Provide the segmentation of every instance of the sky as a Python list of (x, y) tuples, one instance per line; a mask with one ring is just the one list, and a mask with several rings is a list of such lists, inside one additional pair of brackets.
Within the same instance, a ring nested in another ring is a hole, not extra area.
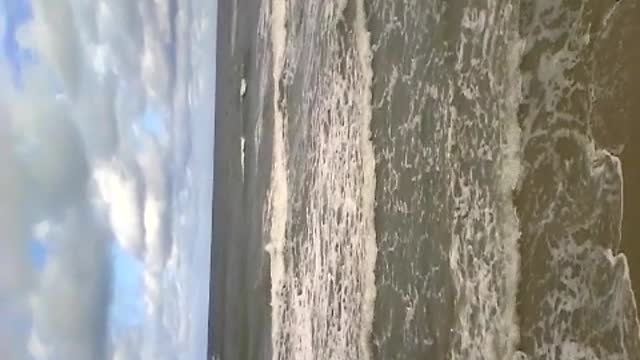
[(214, 94), (216, 4), (203, 0), (177, 0), (173, 10), (170, 0), (0, 0), (0, 162), (4, 168), (0, 176), (0, 321), (0, 353), (3, 359), (202, 359), (206, 353), (209, 269), (213, 135), (213, 109), (210, 104)]

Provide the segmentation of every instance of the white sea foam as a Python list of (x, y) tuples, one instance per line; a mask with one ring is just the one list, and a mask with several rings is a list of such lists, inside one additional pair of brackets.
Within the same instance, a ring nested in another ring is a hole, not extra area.
[[(355, 6), (353, 20), (343, 16), (347, 2), (333, 2), (321, 7), (316, 3), (273, 1), (271, 12), (271, 31), (274, 97), (274, 149), (269, 212), (271, 219), (271, 238), (267, 248), (272, 258), (272, 359), (351, 358), (368, 359), (376, 291), (374, 273), (376, 254), (374, 218), (375, 188), (375, 162), (370, 128), (372, 74), (370, 64), (369, 36), (365, 24), (364, 4), (361, 0)], [(283, 108), (289, 86), (301, 86), (294, 96), (300, 96), (302, 110)], [(327, 52), (326, 63), (320, 63), (317, 56), (303, 57), (303, 51), (316, 51), (309, 43), (320, 41)], [(337, 41), (342, 34), (334, 25), (341, 21), (351, 30), (344, 44)], [(308, 26), (302, 30), (285, 28), (285, 24), (295, 24), (301, 15)], [(288, 144), (295, 144), (303, 149), (289, 157)], [(305, 67), (299, 78), (294, 76), (299, 65)], [(292, 9), (292, 15), (287, 17), (286, 9)], [(294, 128), (287, 131), (289, 121)]]
[[(524, 43), (516, 33), (514, 28), (509, 40), (509, 51), (506, 55), (507, 76), (505, 107), (502, 132), (503, 131), (498, 189), (501, 205), (500, 213), (501, 221), (499, 228), (499, 234), (504, 242), (505, 256), (505, 291), (504, 295), (505, 309), (505, 325), (507, 341), (507, 358), (516, 358), (521, 355), (515, 353), (520, 331), (516, 311), (517, 293), (520, 271), (520, 254), (518, 242), (520, 237), (519, 221), (513, 201), (513, 193), (520, 179), (521, 171), (521, 156), (520, 147), (521, 131), (517, 118), (519, 106), (521, 102), (521, 91), (522, 85), (519, 67), (524, 49)], [(519, 14), (516, 10), (515, 14)]]
[(273, 132), (273, 149), (271, 183), (269, 198), (269, 209), (271, 218), (270, 231), (270, 241), (266, 249), (271, 257), (271, 280), (272, 334), (272, 343), (273, 359), (280, 359), (278, 342), (282, 334), (281, 324), (278, 320), (282, 315), (284, 309), (283, 288), (286, 275), (283, 252), (285, 242), (288, 206), (287, 156), (285, 139), (287, 120), (281, 108), (280, 101), (280, 90), (279, 85), (282, 75), (284, 63), (284, 54), (286, 38), (286, 0), (271, 0), (271, 42), (272, 52), (273, 110), (274, 125)]
[[(494, 169), (497, 183), (489, 188), (482, 177), (454, 162), (449, 165), (452, 176), (452, 192), (455, 206), (453, 235), (450, 253), (450, 264), (457, 293), (457, 327), (458, 343), (452, 346), (450, 355), (452, 359), (517, 359), (516, 347), (519, 339), (519, 330), (516, 312), (516, 299), (519, 269), (519, 225), (511, 194), (516, 186), (520, 173), (520, 130), (517, 119), (521, 83), (519, 69), (523, 45), (518, 35), (518, 5), (496, 5), (480, 10), (473, 7), (464, 8), (462, 41), (458, 51), (458, 71), (464, 71), (470, 64), (493, 63), (486, 72), (467, 78), (456, 85), (468, 90), (467, 100), (476, 105), (478, 115), (492, 119), (488, 124), (479, 123), (473, 138), (461, 137), (453, 132), (461, 119), (456, 116), (458, 104), (452, 104), (452, 115), (448, 143), (462, 142), (464, 147), (485, 143), (484, 134), (498, 133), (501, 144), (497, 147), (492, 143), (466, 150), (475, 154), (482, 148), (489, 158), (498, 160)], [(498, 32), (505, 47), (492, 50), (483, 45)], [(479, 82), (485, 80), (492, 84), (490, 92), (480, 97), (476, 92)], [(465, 52), (475, 54), (469, 61)]]
[(243, 78), (242, 77), (240, 84), (240, 88), (239, 93), (241, 98), (242, 98), (246, 95), (247, 85), (246, 80)]
[(361, 88), (362, 94), (357, 98), (360, 102), (362, 134), (360, 138), (362, 159), (362, 210), (364, 226), (364, 255), (366, 256), (363, 269), (364, 273), (364, 296), (362, 308), (362, 328), (360, 334), (360, 346), (365, 359), (371, 359), (369, 347), (374, 316), (376, 293), (375, 270), (377, 252), (375, 222), (375, 197), (376, 177), (375, 168), (376, 164), (371, 132), (372, 108), (372, 96), (371, 91), (373, 76), (371, 65), (372, 56), (370, 35), (366, 26), (366, 16), (364, 4), (364, 0), (358, 0), (355, 19), (356, 43), (360, 70), (362, 71)]

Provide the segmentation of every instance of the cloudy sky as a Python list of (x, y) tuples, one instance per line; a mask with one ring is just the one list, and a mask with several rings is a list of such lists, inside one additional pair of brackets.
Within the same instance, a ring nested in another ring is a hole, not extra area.
[(0, 354), (6, 359), (203, 359), (206, 354), (212, 173), (215, 25), (216, 11), (214, 1), (197, 0), (0, 0), (0, 165)]

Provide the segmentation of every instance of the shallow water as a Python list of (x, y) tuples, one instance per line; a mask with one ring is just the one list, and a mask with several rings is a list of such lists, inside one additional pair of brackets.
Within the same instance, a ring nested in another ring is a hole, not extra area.
[[(222, 359), (391, 359), (634, 359), (640, 355), (637, 315), (626, 257), (620, 254), (623, 194), (622, 169), (632, 163), (624, 153), (622, 167), (618, 157), (634, 110), (632, 68), (639, 55), (627, 50), (638, 31), (639, 6), (631, 1), (610, 2), (569, 0), (485, 1), (327, 1), (266, 0), (256, 4), (242, 0), (220, 2), (218, 81), (218, 89), (217, 108), (212, 305), (210, 352)], [(622, 248), (635, 255), (633, 243), (624, 238)], [(239, 95), (245, 79), (246, 95)]]

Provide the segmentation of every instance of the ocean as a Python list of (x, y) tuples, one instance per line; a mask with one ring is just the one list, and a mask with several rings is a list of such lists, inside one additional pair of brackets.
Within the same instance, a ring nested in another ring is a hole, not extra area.
[(640, 245), (634, 244), (640, 192), (633, 190), (640, 179), (640, 151), (634, 143), (640, 109), (640, 48), (633, 48), (640, 33), (640, 2), (633, 0), (329, 0), (219, 0), (218, 19), (212, 266), (209, 329), (209, 358), (225, 359), (640, 359), (640, 331), (634, 290), (640, 287)]

